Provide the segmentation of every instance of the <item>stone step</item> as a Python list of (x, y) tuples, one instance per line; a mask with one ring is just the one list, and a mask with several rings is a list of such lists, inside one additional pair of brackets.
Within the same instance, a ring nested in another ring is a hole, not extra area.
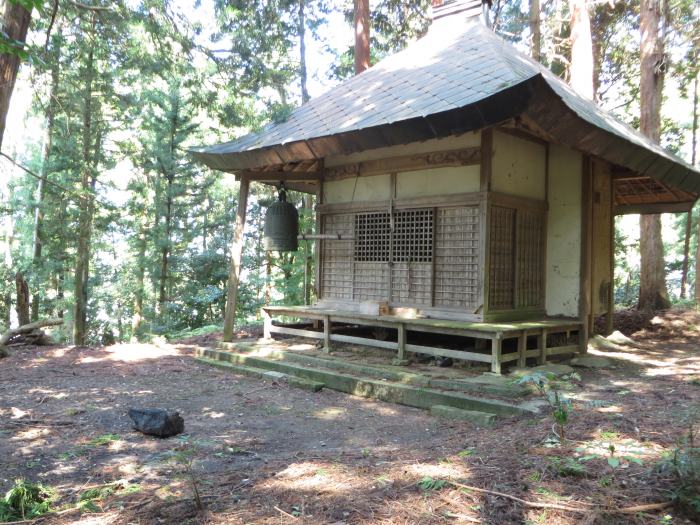
[(433, 405), (430, 410), (432, 415), (454, 420), (468, 421), (482, 427), (490, 426), (494, 423), (496, 416), (495, 414), (477, 411), (465, 410), (443, 405)]
[(358, 377), (319, 367), (309, 367), (298, 364), (250, 355), (208, 349), (197, 351), (201, 356), (253, 368), (271, 370), (324, 384), (327, 388), (364, 397), (425, 409), (429, 409), (435, 405), (443, 405), (466, 410), (477, 411), (506, 416), (532, 413), (537, 410), (531, 406), (511, 404), (500, 400), (475, 397), (458, 392), (445, 391), (393, 382), (384, 379), (378, 380), (365, 377)]
[(236, 353), (250, 353), (254, 352), (261, 357), (280, 360), (325, 368), (378, 379), (382, 379), (407, 384), (440, 389), (483, 394), (487, 394), (516, 399), (524, 396), (528, 393), (528, 389), (513, 383), (506, 377), (489, 374), (473, 377), (468, 377), (456, 379), (446, 378), (433, 378), (429, 375), (411, 372), (407, 372), (396, 366), (368, 365), (346, 361), (342, 359), (326, 358), (288, 351), (273, 342), (252, 342), (219, 343), (217, 348)]
[(226, 361), (204, 357), (198, 357), (194, 359), (201, 363), (225, 369), (243, 375), (260, 379), (265, 379), (283, 381), (294, 387), (315, 392), (320, 391), (325, 385), (319, 382), (305, 379), (275, 371), (240, 365)]

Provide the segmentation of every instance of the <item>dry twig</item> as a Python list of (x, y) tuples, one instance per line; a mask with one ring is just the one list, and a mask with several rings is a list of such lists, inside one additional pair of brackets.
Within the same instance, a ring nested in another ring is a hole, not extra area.
[[(476, 492), (483, 493), (506, 498), (517, 502), (527, 507), (560, 510), (569, 512), (584, 513), (590, 512), (594, 509), (592, 504), (583, 502), (577, 502), (577, 505), (582, 505), (586, 507), (579, 507), (541, 502), (531, 502), (506, 493), (499, 492), (450, 481), (449, 483), (456, 487)], [(664, 509), (671, 505), (670, 501), (664, 502), (638, 505), (624, 508), (599, 508), (599, 511), (608, 514), (635, 514), (639, 512), (645, 512)]]
[(298, 520), (299, 518), (283, 510), (276, 506), (273, 508), (282, 514), (291, 518), (295, 520)]

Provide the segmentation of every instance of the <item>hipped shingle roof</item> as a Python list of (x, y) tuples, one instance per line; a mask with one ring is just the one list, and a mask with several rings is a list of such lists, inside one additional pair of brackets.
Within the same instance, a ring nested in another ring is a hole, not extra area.
[(525, 114), (557, 141), (579, 150), (593, 154), (640, 174), (654, 177), (691, 192), (700, 192), (700, 172), (575, 92), (559, 78), (500, 38), (479, 22), (444, 19), (434, 24), (425, 36), (364, 72), (349, 79), (293, 111), (286, 121), (268, 124), (260, 131), (223, 144), (203, 148), (193, 152), (196, 158), (214, 169), (232, 171), (304, 160), (442, 136), (477, 129)]

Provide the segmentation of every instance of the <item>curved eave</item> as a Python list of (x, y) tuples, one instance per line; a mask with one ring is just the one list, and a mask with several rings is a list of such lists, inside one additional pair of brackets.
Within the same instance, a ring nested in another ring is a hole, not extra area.
[(536, 127), (537, 132), (545, 135), (548, 140), (597, 157), (641, 175), (648, 176), (693, 194), (700, 194), (700, 172), (680, 159), (652, 143), (635, 131), (609, 116), (590, 102), (581, 99), (556, 78), (539, 73), (526, 80), (464, 107), (372, 127), (244, 151), (226, 151), (231, 143), (191, 152), (196, 159), (214, 169), (233, 172), (288, 163), (320, 159), (331, 156), (446, 137), (492, 126), (519, 116)]
[(403, 120), (387, 124), (319, 137), (314, 137), (273, 146), (245, 151), (225, 151), (227, 144), (190, 152), (195, 159), (214, 169), (232, 172), (279, 164), (324, 158), (331, 155), (348, 154), (366, 150), (440, 138), (477, 130), (503, 122), (525, 111), (533, 95), (531, 79), (506, 88), (501, 91), (466, 106), (446, 111)]
[(585, 153), (596, 156), (613, 164), (627, 169), (637, 174), (651, 177), (688, 192), (696, 194), (700, 193), (700, 172), (679, 158), (664, 150), (659, 146), (651, 143), (637, 132), (617, 121), (622, 133), (632, 134), (634, 141), (594, 124), (561, 96), (550, 84), (549, 80), (540, 75), (534, 80), (536, 84), (533, 88), (536, 94), (524, 114), (528, 121), (535, 123), (540, 131), (544, 132), (552, 142), (556, 142)]

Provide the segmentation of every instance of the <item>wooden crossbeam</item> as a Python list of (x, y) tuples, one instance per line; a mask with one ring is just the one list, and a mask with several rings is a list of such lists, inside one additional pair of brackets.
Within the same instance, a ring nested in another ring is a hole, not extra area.
[(421, 153), (376, 160), (366, 161), (325, 168), (324, 173), (324, 180), (340, 180), (357, 177), (418, 170), (433, 168), (462, 166), (479, 164), (481, 160), (481, 148), (477, 147), (467, 148), (426, 153)]

